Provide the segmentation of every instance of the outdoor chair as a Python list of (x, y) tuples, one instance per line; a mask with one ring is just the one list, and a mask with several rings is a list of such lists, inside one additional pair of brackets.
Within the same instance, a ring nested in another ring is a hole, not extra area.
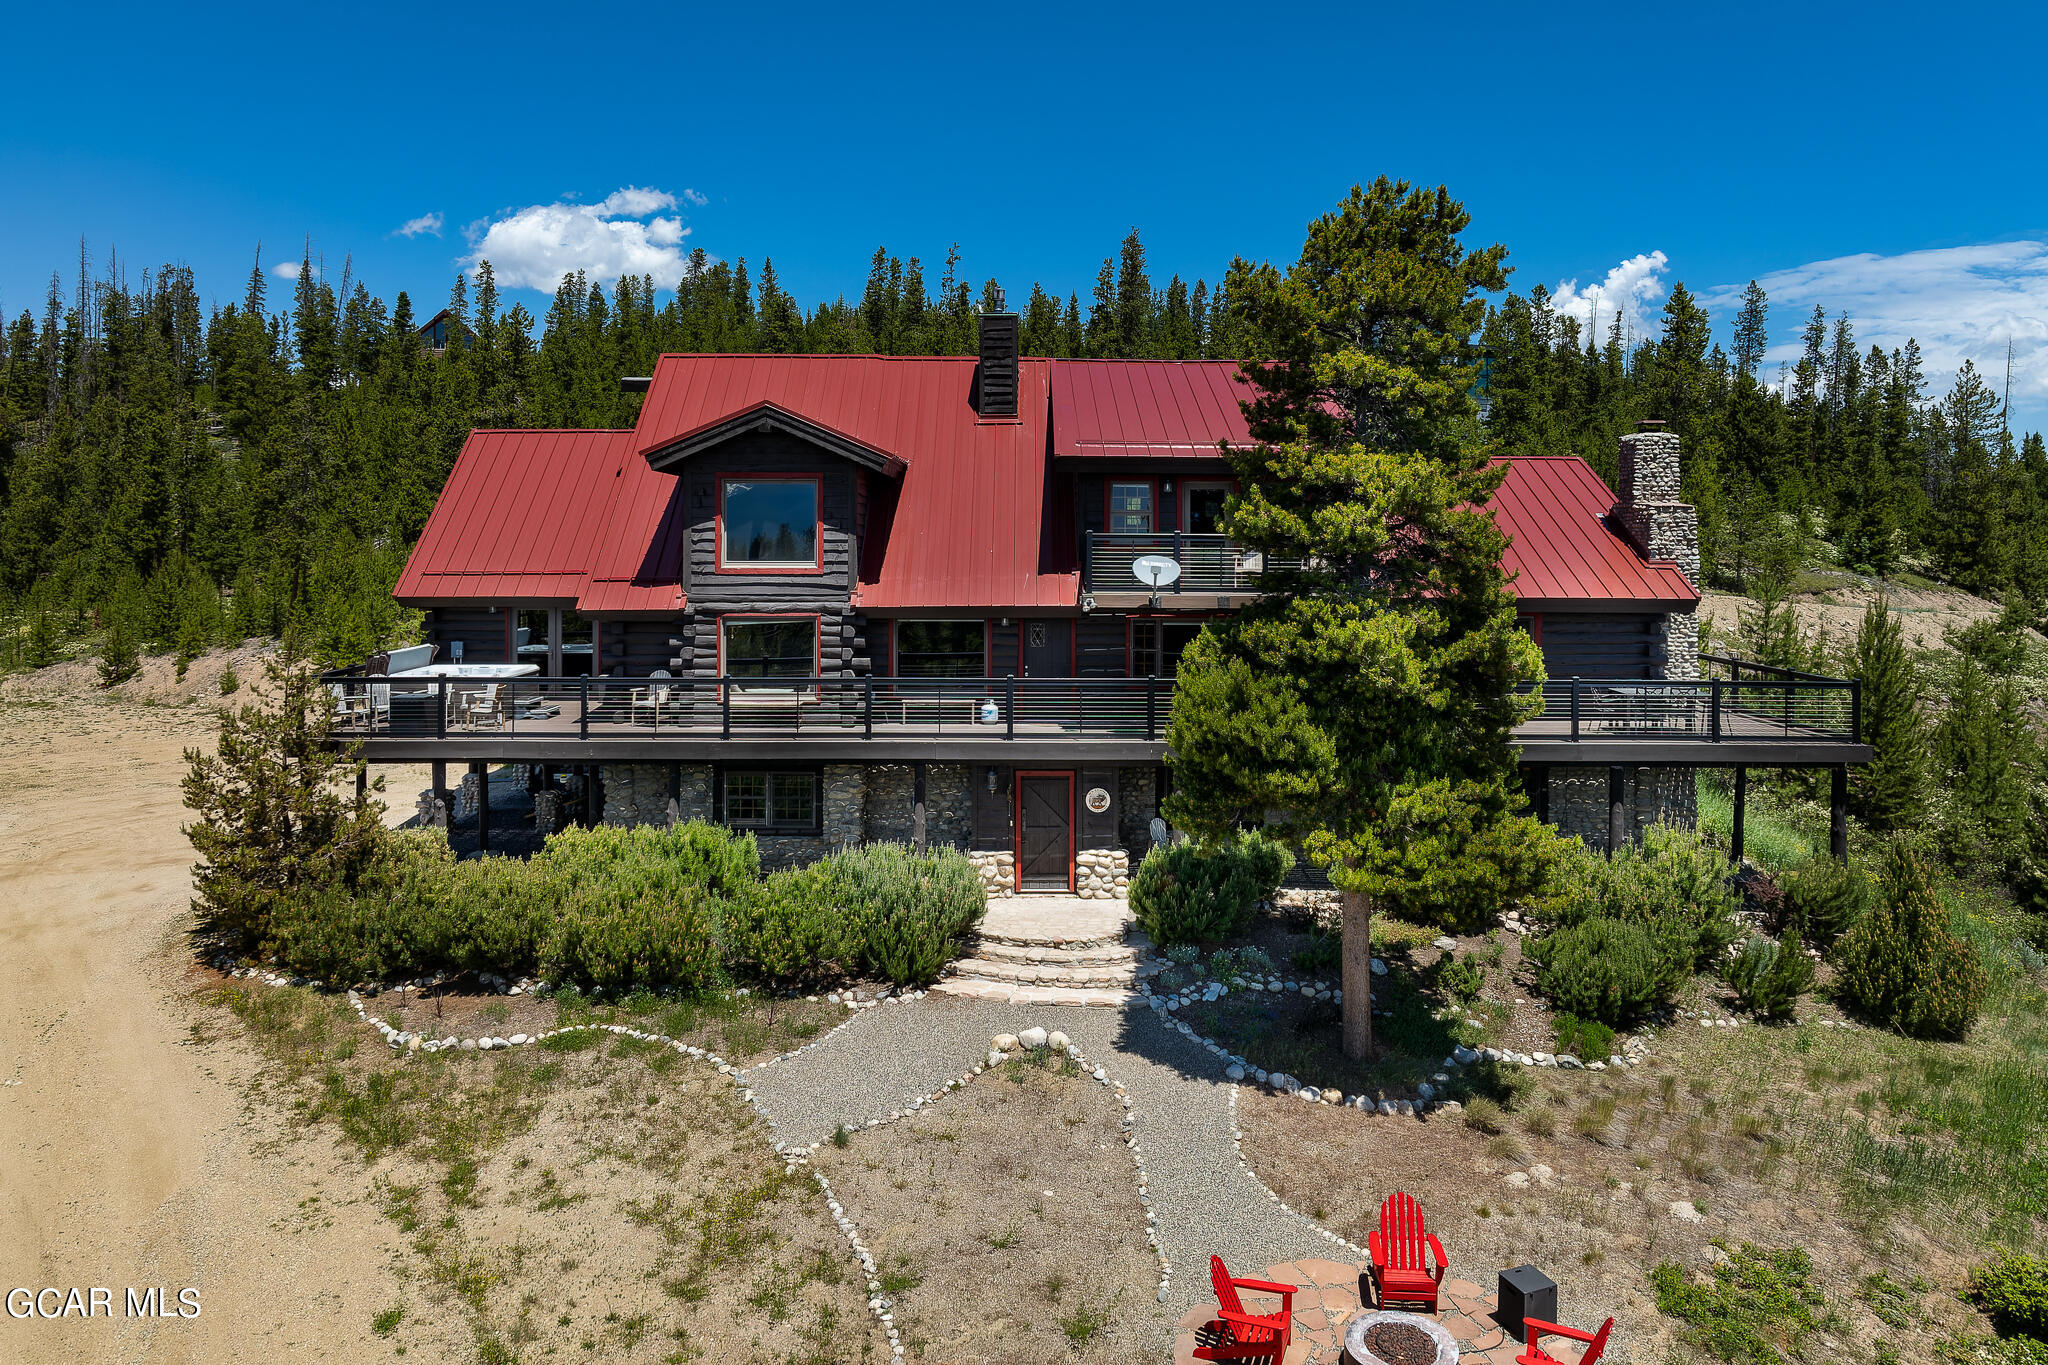
[(373, 726), (381, 719), (388, 724), (391, 708), (391, 683), (371, 683), (368, 688), (366, 711), (367, 718)]
[[(1437, 1313), (1439, 1287), (1446, 1270), (1446, 1257), (1438, 1237), (1428, 1232), (1419, 1206), (1411, 1195), (1397, 1191), (1382, 1203), (1378, 1226), (1368, 1237), (1372, 1264), (1367, 1276), (1372, 1292), (1368, 1301), (1383, 1310), (1393, 1301), (1426, 1306), (1427, 1313)], [(1435, 1269), (1431, 1272), (1426, 1253), (1434, 1255)]]
[[(1294, 1285), (1231, 1277), (1220, 1257), (1211, 1255), (1212, 1283), (1219, 1307), (1219, 1316), (1206, 1324), (1205, 1331), (1215, 1338), (1212, 1344), (1195, 1347), (1193, 1358), (1205, 1361), (1265, 1361), (1280, 1365), (1291, 1342), (1291, 1298), (1298, 1288)], [(1279, 1295), (1282, 1301), (1279, 1311), (1268, 1314), (1253, 1314), (1246, 1312), (1237, 1292), (1241, 1289)]]
[(462, 704), (462, 714), (464, 727), (473, 731), (480, 727), (503, 728), (505, 724), (505, 712), (501, 700), (500, 684), (492, 683), (464, 696)]
[(338, 725), (352, 726), (367, 718), (369, 699), (365, 694), (351, 692), (343, 683), (328, 684), (334, 703), (333, 721)]
[(1587, 1344), (1587, 1349), (1577, 1365), (1598, 1365), (1615, 1321), (1610, 1316), (1595, 1334), (1554, 1323), (1532, 1318), (1523, 1320), (1528, 1344), (1526, 1350), (1515, 1358), (1519, 1365), (1564, 1365), (1557, 1358), (1542, 1349), (1540, 1342), (1542, 1336), (1551, 1335)]
[[(659, 727), (664, 709), (679, 709), (683, 689), (667, 684), (631, 689), (630, 705), (632, 719), (637, 723), (643, 711), (651, 713), (655, 726)], [(658, 669), (649, 674), (650, 678), (669, 679), (673, 676), (666, 669)]]

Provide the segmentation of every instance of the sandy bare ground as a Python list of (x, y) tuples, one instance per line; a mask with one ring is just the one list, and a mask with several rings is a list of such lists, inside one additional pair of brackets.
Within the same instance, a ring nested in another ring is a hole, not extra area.
[[(335, 1178), (326, 1143), (278, 1143), (279, 1121), (246, 1106), (244, 1087), (255, 1064), (242, 1050), (195, 1044), (181, 978), (191, 851), (180, 832), (181, 748), (211, 741), (209, 707), (100, 701), (46, 678), (48, 701), (24, 699), (21, 687), (0, 702), (0, 1287), (111, 1288), (113, 1316), (37, 1321), (0, 1317), (0, 1358), (11, 1362), (311, 1360), (355, 1356), (390, 1284), (384, 1265), (399, 1244), (388, 1223)], [(200, 1315), (182, 1320), (126, 1317), (125, 1291), (198, 1289)], [(190, 679), (192, 693), (217, 695), (218, 666)]]
[[(1884, 586), (1883, 596), (1900, 623), (1908, 648), (1933, 650), (1945, 647), (1945, 633), (2000, 616), (2001, 604), (1953, 589), (1911, 587), (1895, 583)], [(1816, 593), (1801, 593), (1792, 598), (1795, 616), (1809, 640), (1824, 630), (1827, 640), (1837, 649), (1854, 640), (1866, 608), (1880, 596), (1875, 581), (1854, 581)], [(1710, 590), (1702, 595), (1701, 615), (1710, 624), (1716, 639), (1725, 645), (1736, 640), (1741, 611), (1752, 604), (1747, 598)]]

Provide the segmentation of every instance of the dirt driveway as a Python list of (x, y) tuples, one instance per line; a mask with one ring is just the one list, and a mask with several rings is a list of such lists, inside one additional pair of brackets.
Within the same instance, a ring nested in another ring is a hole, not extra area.
[[(279, 1142), (278, 1120), (246, 1106), (244, 1054), (195, 1041), (181, 983), (190, 848), (181, 835), (181, 749), (211, 741), (210, 712), (202, 705), (142, 705), (79, 694), (28, 700), (19, 691), (0, 703), (0, 1289), (78, 1288), (83, 1309), (93, 1287), (110, 1288), (111, 1314), (43, 1321), (0, 1315), (0, 1358), (12, 1362), (309, 1360), (361, 1356), (370, 1318), (393, 1292), (385, 1264), (399, 1243), (320, 1142)], [(198, 1290), (198, 1317), (128, 1317), (126, 1292), (157, 1286), (175, 1314), (179, 1289)]]

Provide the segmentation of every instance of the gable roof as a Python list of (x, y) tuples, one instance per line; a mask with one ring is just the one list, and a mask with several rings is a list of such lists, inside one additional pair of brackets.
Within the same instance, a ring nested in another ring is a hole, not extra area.
[[(983, 420), (973, 407), (974, 357), (665, 355), (658, 361), (638, 427), (631, 431), (474, 431), (467, 440), (394, 592), (407, 603), (519, 599), (569, 602), (585, 613), (674, 612), (686, 605), (681, 585), (687, 526), (677, 474), (649, 462), (669, 451), (679, 465), (697, 438), (765, 419), (898, 478), (870, 479), (868, 523), (850, 601), (855, 608), (884, 611), (1072, 611), (1079, 594), (1073, 479), (1059, 459), (1220, 459), (1217, 442), (1249, 440), (1237, 401), (1243, 388), (1232, 362), (1022, 360), (1018, 418)], [(1654, 610), (1691, 610), (1699, 595), (1674, 563), (1645, 561), (1609, 518), (1615, 494), (1577, 457), (1517, 457), (1491, 506), (1511, 542), (1505, 558), (1516, 594), (1534, 610), (1622, 603)]]
[(1070, 496), (1057, 496), (1046, 470), (1046, 425), (1054, 361), (1021, 360), (1018, 417), (983, 420), (973, 404), (976, 358), (815, 355), (668, 355), (659, 358), (635, 435), (640, 454), (656, 458), (750, 412), (771, 411), (869, 451), (886, 453), (900, 470), (900, 484), (876, 486), (851, 605), (872, 609), (986, 608), (995, 609), (1073, 608), (1079, 592)]
[(1577, 456), (1527, 456), (1508, 459), (1509, 475), (1491, 502), (1497, 525), (1511, 537), (1503, 565), (1516, 576), (1511, 589), (1525, 602), (1582, 602), (1588, 599), (1619, 599), (1642, 605), (1691, 610), (1700, 595), (1672, 561), (1645, 561), (1609, 518), (1616, 496), (1589, 464)]
[(472, 598), (568, 599), (579, 595), (612, 508), (620, 469), (632, 454), (632, 432), (597, 430), (477, 430), (470, 432), (393, 592), (407, 603)]
[(1249, 444), (1250, 435), (1239, 401), (1253, 393), (1239, 377), (1236, 361), (1062, 360), (1055, 362), (1052, 395), (1053, 455), (1060, 458), (1097, 457), (1123, 460), (1180, 459), (1220, 456), (1219, 441)]

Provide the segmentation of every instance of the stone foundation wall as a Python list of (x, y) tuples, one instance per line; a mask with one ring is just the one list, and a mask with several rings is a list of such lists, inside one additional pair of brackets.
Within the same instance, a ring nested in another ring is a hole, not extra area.
[(666, 826), (669, 822), (668, 768), (667, 764), (609, 764), (600, 766), (599, 773), (604, 800), (601, 821), (605, 825), (623, 827), (646, 825)]
[[(1550, 820), (1562, 834), (1579, 837), (1590, 849), (1605, 852), (1608, 847), (1608, 768), (1594, 765), (1553, 765), (1548, 772)], [(1624, 770), (1623, 791), (1630, 840), (1639, 840), (1646, 828), (1659, 822), (1692, 829), (1697, 823), (1696, 781), (1691, 769), (1632, 767)]]
[(826, 764), (822, 770), (822, 839), (828, 849), (837, 850), (858, 845), (863, 840), (867, 791), (863, 766), (850, 764)]
[(1151, 766), (1118, 768), (1116, 820), (1118, 841), (1134, 857), (1139, 860), (1151, 849), (1150, 821), (1157, 812), (1157, 769)]
[(1085, 899), (1127, 899), (1130, 869), (1128, 852), (1120, 849), (1088, 849), (1077, 852), (1076, 886), (1078, 897)]
[(993, 896), (1015, 897), (1015, 857), (1011, 851), (970, 851), (967, 855), (980, 876), (986, 894)]
[(824, 838), (815, 836), (772, 835), (756, 833), (756, 841), (762, 868), (766, 871), (809, 864), (824, 858), (836, 850)]

